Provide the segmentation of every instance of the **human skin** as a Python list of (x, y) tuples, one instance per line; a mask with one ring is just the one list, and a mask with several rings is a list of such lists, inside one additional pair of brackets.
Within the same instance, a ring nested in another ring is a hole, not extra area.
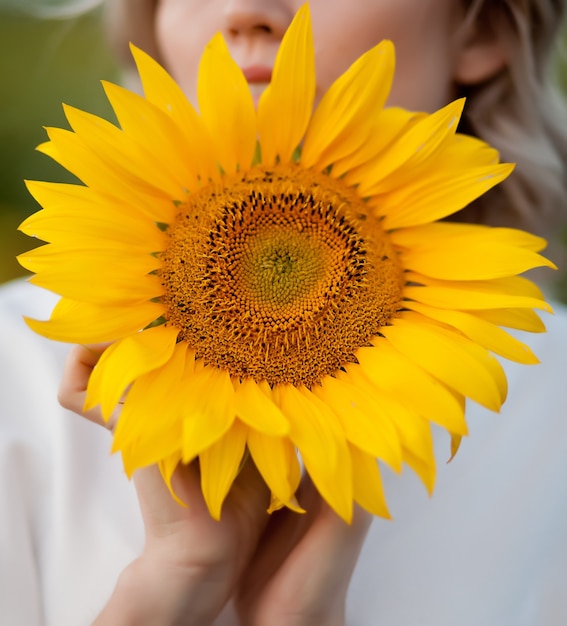
[[(172, 499), (156, 467), (136, 471), (134, 478), (147, 540), (142, 555), (121, 574), (114, 593), (96, 621), (97, 626), (193, 624), (201, 626), (212, 624), (228, 601), (234, 601), (242, 624), (249, 626), (343, 626), (345, 602), (349, 581), (370, 523), (370, 516), (358, 509), (350, 526), (336, 516), (305, 477), (298, 496), (308, 513), (302, 516), (284, 509), (268, 517), (269, 494), (251, 463), (246, 464), (225, 502), (220, 523), (210, 518), (200, 491), (197, 464), (178, 468), (174, 476), (175, 491), (192, 506), (183, 508)], [(435, 110), (451, 99), (457, 82), (470, 83), (485, 79), (505, 62), (496, 41), (477, 32), (462, 30), (463, 11), (457, 0), (314, 0), (310, 2), (316, 53), (318, 97), (357, 57), (384, 38), (393, 39), (397, 52), (396, 77), (389, 104), (420, 110)], [(250, 74), (252, 92), (258, 97), (266, 82), (258, 81), (258, 68), (270, 71), (282, 36), (302, 2), (292, 0), (159, 0), (156, 15), (156, 37), (164, 63), (194, 103), (198, 64), (203, 48), (215, 32), (222, 32), (237, 63)], [(77, 347), (71, 352), (60, 388), (60, 404), (107, 428), (98, 410), (82, 411), (88, 379), (103, 347)]]
[[(309, 2), (314, 34), (317, 78), (317, 98), (362, 54), (384, 39), (391, 39), (396, 45), (396, 73), (389, 104), (414, 110), (433, 111), (448, 103), (454, 96), (456, 82), (465, 84), (479, 82), (499, 69), (505, 61), (498, 43), (484, 33), (464, 27), (464, 9), (460, 0), (313, 0)], [(157, 43), (165, 65), (195, 105), (198, 64), (204, 47), (216, 32), (221, 32), (225, 38), (232, 56), (243, 70), (254, 65), (272, 67), (282, 36), (304, 0), (158, 0), (155, 29)], [(266, 86), (261, 84), (251, 86), (256, 96)]]

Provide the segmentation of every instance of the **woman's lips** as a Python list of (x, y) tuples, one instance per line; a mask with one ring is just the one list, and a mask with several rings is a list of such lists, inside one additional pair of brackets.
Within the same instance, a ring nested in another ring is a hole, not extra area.
[(256, 65), (252, 65), (247, 67), (242, 68), (243, 73), (246, 79), (249, 84), (267, 84), (271, 81), (272, 75), (272, 70), (269, 66)]
[(242, 72), (248, 83), (251, 95), (252, 95), (255, 105), (258, 106), (259, 101), (262, 94), (270, 82), (272, 77), (272, 70), (270, 66), (256, 65), (251, 65), (246, 67), (242, 68)]

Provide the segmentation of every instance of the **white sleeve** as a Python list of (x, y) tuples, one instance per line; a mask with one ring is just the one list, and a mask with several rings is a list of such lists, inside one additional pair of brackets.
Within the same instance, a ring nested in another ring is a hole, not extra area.
[(120, 572), (142, 551), (144, 535), (134, 485), (125, 476), (119, 455), (110, 455), (111, 438), (107, 431), (61, 408), (57, 401), (57, 391), (69, 346), (44, 339), (31, 332), (23, 322), (23, 314), (38, 319), (47, 319), (55, 301), (53, 295), (21, 281), (0, 288), (0, 624), (8, 626), (89, 626), (109, 599)]
[(34, 489), (34, 483), (37, 478), (37, 466), (33, 467), (33, 456), (24, 444), (4, 441), (4, 433), (2, 433), (0, 456), (0, 552), (1, 556), (0, 569), (0, 619), (3, 623), (18, 626), (43, 625), (39, 575), (37, 564), (37, 546), (30, 529), (33, 524), (31, 509)]
[(42, 369), (41, 357), (19, 325), (4, 308), (0, 309), (0, 527), (0, 623), (15, 626), (38, 626), (43, 624), (38, 544), (40, 533), (38, 513), (40, 505), (39, 494), (43, 497), (49, 492), (49, 471), (45, 465), (47, 458), (45, 447), (47, 443), (41, 424), (41, 408), (46, 381), (44, 376), (38, 388), (35, 374)]

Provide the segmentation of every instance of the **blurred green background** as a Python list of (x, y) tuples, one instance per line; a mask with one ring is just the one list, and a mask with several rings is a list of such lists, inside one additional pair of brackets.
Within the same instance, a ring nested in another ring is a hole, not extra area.
[[(27, 179), (69, 181), (73, 178), (47, 157), (36, 151), (35, 147), (47, 139), (43, 126), (67, 126), (61, 104), (64, 102), (111, 119), (113, 114), (104, 96), (100, 79), (119, 80), (119, 72), (106, 45), (100, 9), (91, 10), (72, 17), (58, 17), (63, 2), (55, 0), (0, 0), (0, 283), (26, 273), (14, 259), (18, 253), (31, 248), (35, 242), (16, 230), (18, 225), (26, 216), (39, 208), (27, 191), (23, 181)], [(93, 0), (84, 0), (83, 6), (94, 5)]]

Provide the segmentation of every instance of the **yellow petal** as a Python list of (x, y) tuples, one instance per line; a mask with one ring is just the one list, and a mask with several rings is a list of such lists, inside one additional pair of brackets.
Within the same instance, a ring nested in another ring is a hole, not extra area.
[[(93, 152), (78, 135), (68, 130), (55, 128), (47, 128), (50, 141), (42, 144), (37, 149), (51, 158), (77, 177), (88, 187), (111, 197), (125, 198), (128, 203), (137, 205), (142, 212), (152, 216), (159, 221), (168, 221), (173, 214), (173, 199), (164, 193), (156, 195), (153, 188), (148, 188), (138, 184), (127, 183), (123, 169), (119, 169), (108, 163), (104, 155)], [(166, 209), (166, 220), (160, 219), (164, 208)]]
[(288, 438), (268, 436), (250, 429), (247, 442), (249, 450), (255, 465), (273, 494), (281, 504), (297, 512), (304, 512), (295, 500), (295, 494), (300, 482), (301, 472), (295, 449)]
[(165, 113), (171, 118), (177, 127), (187, 147), (187, 156), (191, 158), (185, 164), (187, 169), (197, 173), (198, 178), (204, 181), (219, 179), (219, 174), (211, 139), (203, 125), (197, 113), (179, 86), (159, 64), (147, 54), (132, 44), (131, 49), (140, 77), (146, 99)]
[(337, 178), (342, 177), (348, 185), (357, 186), (369, 176), (375, 177), (379, 176), (375, 169), (373, 164), (380, 154), (389, 149), (415, 124), (426, 117), (426, 114), (410, 112), (398, 107), (390, 107), (382, 110), (379, 114), (372, 117), (372, 127), (367, 141), (356, 151), (334, 162), (331, 174)]
[(174, 500), (181, 506), (185, 507), (188, 505), (180, 499), (175, 492), (172, 485), (172, 477), (181, 460), (181, 453), (176, 452), (159, 462), (159, 470)]
[(299, 450), (307, 471), (321, 495), (340, 517), (349, 523), (352, 518), (352, 478), (349, 453), (337, 419), (328, 407), (307, 390), (302, 391), (292, 385), (277, 385), (274, 389), (274, 397), (291, 424), (290, 438)]
[(187, 371), (182, 383), (185, 393), (185, 397), (180, 409), (183, 420), (182, 458), (184, 463), (188, 462), (222, 438), (231, 427), (235, 419), (234, 404), (234, 390), (228, 373), (213, 366), (204, 367), (201, 363), (196, 363), (193, 371)]
[(234, 410), (239, 418), (253, 429), (272, 436), (283, 436), (289, 433), (289, 424), (286, 418), (270, 397), (271, 391), (266, 382), (256, 383), (253, 379), (249, 378), (234, 384), (235, 391)]
[[(415, 456), (429, 463), (433, 462), (433, 446), (430, 425), (428, 421), (417, 413), (406, 406), (396, 397), (380, 393), (372, 396), (377, 410), (390, 419), (395, 427), (402, 445), (402, 456), (405, 461), (405, 451), (410, 449)], [(365, 393), (370, 393), (362, 380), (358, 379), (357, 384)]]
[(308, 456), (313, 465), (321, 463), (334, 470), (337, 466), (338, 446), (340, 428), (334, 415), (328, 420), (323, 419), (321, 412), (293, 385), (276, 385), (273, 390), (274, 398), (291, 425), (290, 438), (303, 455)]
[(18, 257), (19, 262), (30, 271), (38, 273), (29, 281), (72, 300), (101, 304), (107, 303), (116, 305), (144, 301), (161, 295), (163, 288), (158, 278), (148, 273), (159, 267), (160, 263), (155, 257), (138, 250), (130, 250), (126, 247), (119, 249), (73, 249), (68, 246), (49, 244), (23, 254)]
[(290, 26), (283, 37), (276, 59), (272, 75), (272, 80), (260, 98), (258, 108), (258, 128), (262, 153), (262, 161), (268, 165), (273, 164), (278, 156), (282, 163), (290, 160), (294, 151), (301, 141), (307, 128), (312, 112), (316, 86), (314, 48), (309, 7), (306, 2), (297, 12)]
[(450, 447), (451, 455), (447, 462), (448, 463), (452, 461), (458, 452), (462, 440), (462, 436), (455, 434), (451, 434), (451, 445)]
[(165, 234), (150, 220), (144, 215), (122, 210), (123, 205), (108, 198), (103, 199), (90, 189), (77, 185), (60, 185), (55, 190), (48, 187), (49, 183), (29, 182), (28, 188), (36, 199), (44, 198), (46, 208), (31, 215), (20, 225), (19, 230), (30, 236), (39, 238), (48, 242), (88, 248), (94, 246), (101, 248), (125, 246), (129, 249), (136, 248), (151, 253), (163, 250), (166, 244)]
[(374, 348), (359, 348), (356, 355), (361, 367), (349, 366), (348, 372), (356, 379), (363, 375), (378, 389), (397, 399), (413, 411), (451, 431), (464, 434), (468, 431), (464, 416), (464, 404), (441, 382), (429, 374), (413, 360), (406, 357), (387, 341), (376, 340)]
[(107, 304), (101, 305), (74, 301), (62, 297), (55, 307), (48, 322), (25, 318), (26, 322), (30, 328), (39, 334), (52, 340), (75, 343), (100, 343), (114, 341), (135, 333), (144, 328), (163, 314), (164, 310), (161, 304), (150, 302), (142, 302), (135, 306), (114, 306)]
[(428, 462), (418, 457), (410, 450), (406, 450), (404, 453), (404, 460), (409, 466), (419, 477), (430, 495), (433, 493), (436, 476), (436, 468), (434, 460)]
[(194, 164), (194, 149), (183, 140), (183, 135), (172, 119), (160, 109), (137, 94), (117, 85), (102, 81), (106, 95), (115, 113), (123, 132), (134, 141), (140, 151), (151, 154), (160, 167), (170, 170), (170, 174), (178, 183), (178, 189), (172, 199), (183, 201), (186, 195), (186, 191), (198, 184), (199, 179), (206, 174), (206, 169), (201, 170), (189, 169), (186, 164)]
[(392, 233), (391, 237), (399, 247), (411, 249), (423, 247), (428, 248), (456, 240), (460, 244), (475, 240), (488, 243), (504, 243), (519, 248), (536, 252), (543, 250), (546, 246), (546, 239), (518, 229), (491, 226), (476, 224), (468, 224), (444, 221), (412, 228), (405, 228)]
[(503, 326), (514, 329), (523, 330), (529, 332), (538, 333), (545, 332), (546, 328), (544, 324), (537, 314), (533, 311), (528, 309), (491, 309), (474, 311), (475, 316), (493, 324)]
[(98, 155), (103, 155), (107, 164), (121, 173), (124, 180), (134, 187), (145, 189), (152, 195), (166, 195), (172, 198), (184, 198), (188, 179), (186, 171), (171, 167), (167, 161), (163, 162), (163, 156), (157, 144), (153, 153), (139, 142), (136, 135), (124, 132), (109, 122), (99, 117), (64, 104), (65, 114), (72, 128), (89, 150)]
[(225, 172), (233, 173), (239, 170), (246, 170), (250, 167), (256, 147), (256, 116), (253, 99), (247, 82), (241, 70), (231, 57), (226, 44), (221, 34), (217, 33), (205, 48), (199, 68), (198, 85), (198, 98), (201, 118), (211, 137), (218, 160)]
[(509, 163), (500, 165), (472, 168), (455, 167), (450, 170), (442, 169), (424, 178), (416, 177), (415, 181), (402, 186), (393, 192), (373, 199), (372, 206), (376, 206), (378, 215), (384, 216), (384, 228), (388, 230), (426, 224), (446, 217), (461, 209), (509, 176), (513, 168)]
[(140, 376), (163, 365), (170, 359), (176, 344), (178, 329), (165, 326), (159, 326), (136, 334), (118, 341), (105, 350), (93, 371), (88, 384), (85, 411), (100, 404), (104, 418), (108, 419), (127, 387)]
[(213, 519), (220, 520), (222, 505), (238, 473), (244, 453), (248, 428), (236, 419), (232, 425), (229, 431), (219, 440), (200, 454), (199, 458), (200, 464), (202, 492), (210, 513)]
[[(158, 268), (160, 263), (146, 251), (129, 247), (125, 245), (119, 248), (104, 249), (96, 248), (85, 249), (72, 244), (48, 244), (33, 249), (20, 255), (21, 261), (30, 271), (38, 273), (61, 272), (60, 266), (64, 264), (64, 260), (71, 264), (83, 263), (80, 269), (90, 278), (93, 273), (93, 265), (98, 265), (97, 270), (102, 271), (100, 266), (108, 267), (113, 263), (112, 272), (123, 269), (126, 273), (134, 270), (137, 274), (142, 276)], [(78, 273), (69, 268), (68, 273)]]
[[(498, 166), (500, 160), (498, 152), (487, 144), (477, 138), (455, 133), (450, 133), (435, 152), (429, 157), (413, 167), (404, 167), (395, 171), (394, 175), (383, 178), (375, 189), (374, 193), (380, 196), (412, 185), (416, 180), (426, 181), (438, 177), (443, 177), (445, 173), (450, 177), (467, 170)], [(506, 164), (509, 169), (513, 169), (513, 164)]]
[(366, 176), (360, 180), (359, 193), (363, 196), (368, 196), (378, 192), (383, 181), (386, 177), (394, 175), (400, 168), (406, 177), (408, 170), (418, 167), (440, 148), (448, 138), (454, 135), (464, 106), (464, 100), (460, 99), (418, 121), (401, 137), (396, 142), (391, 144), (390, 149), (383, 151), (379, 156), (368, 163), (365, 168)]
[(405, 268), (440, 279), (451, 280), (484, 280), (511, 276), (522, 273), (532, 268), (545, 266), (555, 268), (554, 264), (534, 251), (546, 244), (541, 238), (517, 230), (465, 224), (434, 223), (400, 230), (391, 233), (392, 241), (401, 248), (400, 252), (401, 262)]
[(447, 167), (451, 167), (456, 163), (465, 166), (472, 163), (476, 166), (485, 166), (498, 164), (500, 160), (499, 152), (487, 143), (479, 138), (459, 133), (456, 133), (432, 162), (426, 161), (423, 166), (432, 171), (440, 166)]
[[(125, 474), (130, 478), (137, 469), (150, 466), (173, 454), (178, 453), (181, 436), (181, 424), (174, 424), (167, 430), (162, 433), (156, 438), (140, 437), (126, 444), (113, 443), (112, 452), (120, 451), (122, 456)], [(172, 409), (168, 407), (167, 409), (159, 414), (161, 416)]]
[(483, 348), (456, 333), (448, 331), (441, 327), (427, 322), (426, 318), (408, 311), (402, 317), (394, 319), (392, 326), (382, 328), (381, 332), (394, 347), (445, 384), (491, 410), (498, 411), (506, 397), (506, 378), (498, 361)]
[(368, 139), (373, 123), (372, 115), (378, 115), (389, 94), (393, 77), (395, 60), (394, 49), (391, 41), (384, 41), (357, 59), (346, 72), (335, 81), (325, 93), (313, 115), (302, 147), (301, 162), (306, 167), (322, 170), (332, 163), (353, 153)]
[(395, 425), (402, 443), (403, 460), (417, 473), (430, 493), (433, 491), (436, 470), (432, 435), (430, 423), (425, 419), (408, 409), (396, 399), (387, 396), (383, 394), (376, 398), (379, 409), (390, 416)]
[[(187, 354), (187, 343), (179, 342), (175, 346), (169, 361), (160, 367), (144, 374), (134, 381), (128, 391), (114, 432), (113, 451), (131, 448), (130, 453), (138, 458), (145, 457), (144, 465), (152, 464), (180, 449), (181, 422), (179, 408), (184, 391), (180, 381), (185, 369)], [(160, 449), (165, 446), (166, 451), (161, 453)], [(141, 466), (138, 462), (135, 467)]]
[(419, 302), (441, 308), (469, 310), (534, 308), (551, 312), (551, 307), (536, 295), (531, 295), (523, 289), (520, 277), (511, 277), (482, 281), (449, 281), (436, 279), (413, 272), (406, 272), (407, 282), (421, 284), (417, 286), (405, 286), (404, 291), (405, 299)]
[(313, 392), (327, 404), (339, 419), (347, 440), (374, 457), (378, 457), (391, 467), (395, 471), (401, 471), (402, 455), (398, 434), (392, 422), (387, 416), (377, 410), (375, 398), (366, 394), (356, 386), (356, 379), (351, 383), (348, 378), (339, 380), (329, 376), (324, 378), (320, 387), (314, 387)]
[(55, 271), (30, 277), (29, 282), (70, 299), (81, 300), (95, 304), (114, 306), (129, 305), (136, 305), (158, 297), (162, 294), (163, 288), (157, 276), (128, 277), (128, 276), (104, 277), (105, 284), (89, 285), (84, 274), (81, 282), (75, 275), (67, 275)]
[(349, 448), (352, 462), (353, 480), (353, 492), (355, 501), (363, 508), (374, 515), (390, 519), (390, 516), (387, 506), (378, 464), (375, 458), (359, 449), (355, 446), (349, 444)]
[(436, 308), (413, 302), (406, 302), (405, 306), (435, 320), (453, 327), (460, 331), (467, 337), (485, 348), (510, 360), (526, 364), (535, 364), (539, 362), (529, 347), (514, 338), (505, 331), (473, 314), (469, 313)]

